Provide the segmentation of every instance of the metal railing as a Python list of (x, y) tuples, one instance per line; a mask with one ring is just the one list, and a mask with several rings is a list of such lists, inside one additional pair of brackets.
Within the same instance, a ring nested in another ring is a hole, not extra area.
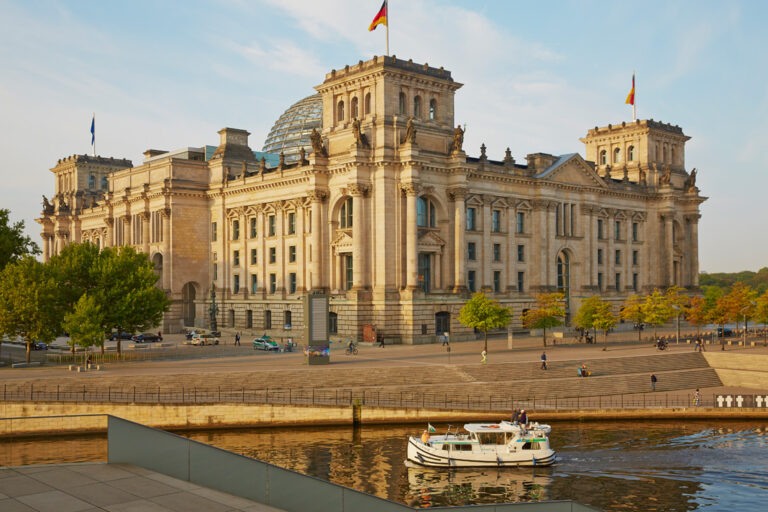
[[(231, 403), (303, 405), (348, 407), (354, 403), (366, 406), (392, 408), (425, 408), (445, 410), (506, 411), (520, 408), (543, 410), (628, 409), (648, 408), (723, 407), (717, 395), (702, 397), (696, 405), (694, 393), (663, 392), (565, 397), (504, 394), (475, 394), (457, 395), (449, 393), (427, 393), (406, 391), (394, 392), (342, 389), (305, 389), (264, 388), (260, 389), (218, 387), (214, 388), (189, 387), (173, 388), (151, 387), (133, 387), (79, 388), (56, 386), (56, 388), (31, 385), (18, 386), (4, 383), (0, 389), (0, 399), (5, 402), (74, 402), (160, 404), (198, 404)], [(755, 400), (756, 395), (744, 395), (739, 407), (768, 408), (768, 400)]]

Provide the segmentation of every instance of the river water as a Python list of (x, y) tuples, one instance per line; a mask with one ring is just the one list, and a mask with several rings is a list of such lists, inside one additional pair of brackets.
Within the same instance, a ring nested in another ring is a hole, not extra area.
[[(582, 422), (578, 423), (554, 423), (550, 440), (559, 457), (556, 465), (550, 468), (451, 470), (406, 467), (404, 463), (407, 436), (419, 434), (423, 427), (415, 425), (317, 428), (296, 428), (201, 431), (181, 433), (194, 439), (376, 495), (411, 505), (426, 507), (444, 505), (571, 499), (609, 511), (768, 510), (768, 424), (732, 422), (710, 423), (692, 422)], [(0, 464), (12, 465), (97, 460), (106, 459), (106, 439), (103, 435), (44, 439), (21, 439), (0, 441)], [(440, 433), (447, 426), (435, 425)]]

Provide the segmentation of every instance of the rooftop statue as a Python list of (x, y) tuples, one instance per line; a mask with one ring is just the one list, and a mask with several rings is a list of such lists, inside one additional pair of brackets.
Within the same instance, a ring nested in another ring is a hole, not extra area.
[(454, 131), (453, 138), (453, 151), (458, 152), (462, 151), (464, 136), (465, 131), (460, 127), (462, 126), (458, 125)]
[(352, 125), (353, 133), (355, 140), (356, 145), (365, 148), (370, 148), (366, 135), (362, 132), (361, 128), (361, 124), (358, 118), (355, 118)]
[(415, 138), (416, 130), (414, 124), (414, 118), (410, 117), (407, 122), (404, 140), (403, 143), (415, 143)]
[(328, 156), (325, 146), (324, 148), (322, 137), (315, 127), (310, 134), (310, 139), (313, 151), (317, 156), (324, 157)]
[(664, 172), (659, 181), (660, 186), (661, 185), (669, 185), (671, 182), (671, 168), (668, 166), (666, 166)]
[(697, 170), (695, 167), (691, 172), (688, 178), (686, 178), (684, 185), (684, 191), (687, 192), (693, 191), (696, 187)]

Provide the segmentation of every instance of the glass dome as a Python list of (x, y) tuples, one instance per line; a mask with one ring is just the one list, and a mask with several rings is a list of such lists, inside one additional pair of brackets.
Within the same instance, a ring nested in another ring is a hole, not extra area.
[(262, 151), (275, 154), (284, 153), (286, 162), (298, 161), (300, 148), (304, 147), (307, 153), (311, 152), (310, 134), (315, 127), (319, 132), (322, 128), (322, 99), (320, 93), (318, 93), (300, 100), (287, 109), (274, 124), (264, 143)]

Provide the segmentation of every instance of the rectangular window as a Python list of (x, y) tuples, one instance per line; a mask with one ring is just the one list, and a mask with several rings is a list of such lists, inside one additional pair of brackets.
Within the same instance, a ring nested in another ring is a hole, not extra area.
[(638, 290), (638, 284), (639, 278), (637, 273), (634, 273), (633, 276), (633, 289), (636, 293)]
[(501, 214), (500, 210), (492, 210), (492, 231), (497, 233), (501, 231)]
[(289, 212), (288, 215), (288, 234), (294, 234), (295, 232), (295, 227), (296, 221), (295, 223), (296, 216), (295, 212)]
[(215, 282), (218, 278), (218, 265), (217, 263), (213, 263), (213, 279)]
[(603, 263), (603, 251), (602, 249), (598, 249), (597, 252), (597, 264), (599, 264), (599, 265)]
[(253, 293), (257, 292), (258, 288), (258, 282), (257, 275), (252, 273), (251, 278), (251, 292)]
[(501, 271), (494, 271), (493, 276), (493, 282), (494, 292), (499, 293), (501, 290)]
[(292, 313), (289, 309), (284, 312), (284, 326), (286, 329), (291, 328), (292, 322)]
[(632, 252), (632, 264), (635, 265), (639, 265), (639, 251), (636, 250)]
[(524, 221), (525, 219), (524, 212), (519, 212), (517, 213), (516, 224), (516, 231), (519, 235), (524, 233)]
[(556, 235), (561, 235), (561, 220), (560, 222), (561, 216), (561, 205), (557, 203), (556, 207), (555, 218), (556, 222), (555, 231)]
[(272, 318), (271, 311), (269, 310), (265, 310), (265, 314), (264, 327), (266, 329), (271, 329), (272, 327)]
[(604, 239), (603, 219), (599, 219), (597, 220), (598, 234), (598, 239)]
[(632, 226), (632, 239), (633, 243), (638, 241), (638, 223), (633, 221)]
[(276, 227), (275, 215), (269, 215), (268, 218), (268, 236), (275, 236), (275, 225)]
[(570, 208), (570, 215), (569, 219), (570, 223), (570, 234), (571, 236), (575, 236), (575, 205), (571, 203)]
[(235, 250), (233, 253), (233, 266), (239, 266), (240, 264), (240, 259), (239, 250)]
[(270, 284), (270, 293), (273, 294), (276, 292), (276, 274), (272, 272), (269, 276)]
[(329, 312), (328, 329), (330, 334), (337, 334), (338, 332), (338, 317), (337, 313), (333, 312)]
[(296, 260), (296, 246), (289, 246), (289, 262), (295, 262)]
[(616, 273), (615, 276), (615, 288), (618, 293), (620, 291), (621, 275), (620, 273)]
[(293, 294), (294, 293), (296, 292), (296, 278), (297, 274), (295, 273), (289, 273), (289, 293)]
[(467, 284), (469, 291), (474, 292), (475, 292), (475, 274), (476, 274), (474, 270), (469, 270), (468, 273)]
[(598, 283), (597, 282), (598, 289), (599, 291), (603, 291), (603, 275), (602, 273), (598, 273), (597, 277)]
[(615, 264), (617, 265), (621, 265), (621, 250), (616, 250), (615, 253)]
[(517, 275), (517, 290), (520, 294), (524, 292), (524, 272), (518, 272)]
[(258, 218), (254, 217), (250, 219), (250, 237), (252, 238), (256, 238), (257, 236), (257, 219)]
[(501, 245), (499, 244), (493, 244), (493, 260), (497, 262), (501, 261)]
[(523, 245), (518, 245), (517, 248), (517, 261), (520, 262), (524, 262), (525, 260), (525, 246)]
[(269, 263), (272, 264), (276, 263), (276, 248), (274, 247), (270, 247), (269, 250)]
[(212, 222), (211, 225), (211, 235), (212, 241), (217, 241), (217, 222)]
[(233, 282), (233, 293), (237, 294), (238, 292), (239, 294), (240, 284), (240, 274), (236, 274), (232, 277), (234, 277)]
[(345, 289), (350, 290), (353, 286), (353, 258), (351, 254), (350, 255), (346, 255), (344, 260), (345, 264)]
[(473, 242), (468, 242), (467, 249), (467, 258), (470, 260), (475, 260), (476, 258), (476, 244)]
[(615, 240), (620, 240), (621, 238), (621, 222), (619, 221), (615, 221)]
[(257, 256), (257, 249), (251, 249), (251, 255), (250, 259), (251, 265), (256, 265), (258, 261)]
[(240, 234), (240, 227), (239, 220), (233, 220), (232, 225), (232, 239), (235, 240), (239, 240)]
[(467, 208), (466, 220), (467, 224), (466, 229), (470, 231), (476, 230), (476, 212), (475, 208)]

